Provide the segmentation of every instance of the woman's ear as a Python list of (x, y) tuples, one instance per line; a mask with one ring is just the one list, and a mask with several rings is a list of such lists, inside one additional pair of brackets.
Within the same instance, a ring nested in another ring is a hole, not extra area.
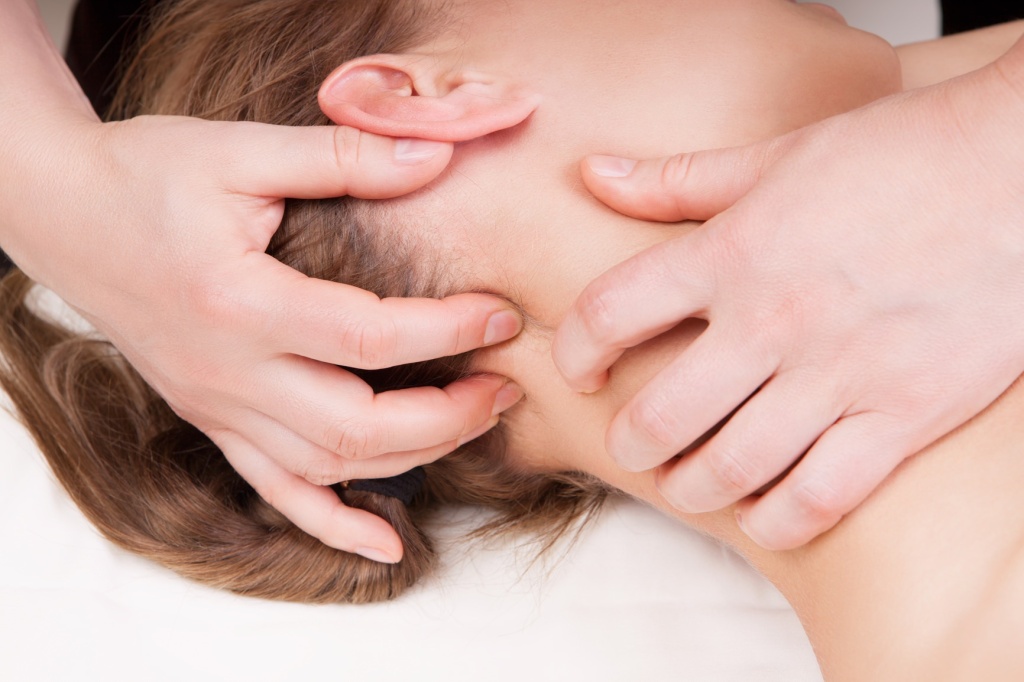
[(444, 72), (432, 66), (433, 61), (422, 55), (375, 55), (350, 61), (338, 68), (326, 79), (319, 92), (319, 102), (322, 109), (335, 123), (386, 136), (419, 138), (449, 142), (466, 141), (515, 126), (527, 118), (537, 107), (540, 98), (515, 84), (479, 71)]

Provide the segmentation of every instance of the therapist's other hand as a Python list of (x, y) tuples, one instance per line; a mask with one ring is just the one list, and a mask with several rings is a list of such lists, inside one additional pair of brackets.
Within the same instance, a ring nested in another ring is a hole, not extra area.
[(57, 292), (108, 337), (178, 414), (204, 431), (262, 496), (298, 526), (329, 545), (383, 561), (399, 561), (403, 546), (390, 524), (369, 513), (345, 507), (325, 484), (356, 478), (388, 477), (434, 460), (496, 424), (498, 413), (519, 399), (518, 389), (497, 376), (477, 376), (448, 386), (375, 394), (364, 382), (334, 365), (377, 368), (455, 354), (506, 340), (519, 332), (520, 319), (502, 300), (482, 295), (460, 295), (441, 300), (381, 299), (363, 290), (304, 277), (264, 253), (283, 216), (284, 197), (310, 198), (352, 195), (371, 199), (395, 196), (423, 187), (447, 166), (452, 144), (383, 138), (343, 127), (288, 128), (252, 123), (222, 123), (175, 117), (142, 117), (108, 125), (86, 120), (39, 145), (41, 159), (53, 145), (63, 163), (53, 163), (15, 207), (25, 207), (45, 246), (12, 241), (12, 256), (28, 274)]
[[(624, 214), (655, 221), (708, 220), (694, 232), (657, 246), (609, 271), (587, 288), (556, 333), (554, 360), (572, 387), (584, 391), (597, 391), (620, 353), (693, 317), (706, 318), (710, 327), (621, 409), (607, 433), (607, 450), (625, 469), (644, 470), (659, 466), (659, 489), (668, 501), (685, 512), (709, 512), (743, 500), (736, 511), (746, 534), (767, 549), (798, 547), (830, 528), (862, 501), (903, 460), (991, 405), (1024, 368), (1024, 72), (1020, 56), (958, 80), (899, 95), (763, 144), (640, 162), (594, 156), (583, 163), (584, 182), (598, 198)], [(720, 431), (689, 453), (676, 457), (728, 417)], [(753, 493), (785, 476), (760, 498)]]

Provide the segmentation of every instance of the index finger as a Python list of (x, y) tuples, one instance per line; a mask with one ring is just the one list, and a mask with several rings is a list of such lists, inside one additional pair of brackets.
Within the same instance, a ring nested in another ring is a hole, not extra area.
[(256, 407), (263, 413), (321, 447), (351, 460), (370, 458), (388, 453), (416, 451), (454, 442), (471, 433), (514, 404), (523, 396), (521, 390), (503, 378), (491, 375), (475, 375), (440, 388), (425, 386), (376, 393), (360, 379), (341, 369), (295, 358), (263, 369)]
[(710, 275), (713, 271), (702, 247), (705, 233), (699, 230), (658, 245), (616, 266), (591, 283), (578, 298), (557, 330), (552, 349), (555, 365), (570, 386), (575, 390), (589, 392), (598, 390), (606, 381), (607, 371), (625, 350), (664, 333), (685, 319), (703, 314), (711, 300)]
[(259, 254), (258, 265), (248, 278), (249, 286), (242, 306), (224, 313), (235, 315), (249, 328), (255, 325), (274, 350), (342, 366), (365, 369), (377, 369), (456, 355), (513, 338), (522, 329), (522, 319), (504, 299), (483, 294), (460, 294), (441, 299), (417, 298), (380, 298), (371, 293), (349, 285), (309, 278), (265, 255)]
[(391, 198), (409, 193), (429, 183), (448, 165), (453, 149), (453, 144), (426, 140), (396, 139), (372, 134), (344, 126), (293, 127), (247, 122), (224, 123), (217, 143), (224, 182), (230, 190), (254, 196), (281, 198), (312, 199), (350, 195), (367, 199)]

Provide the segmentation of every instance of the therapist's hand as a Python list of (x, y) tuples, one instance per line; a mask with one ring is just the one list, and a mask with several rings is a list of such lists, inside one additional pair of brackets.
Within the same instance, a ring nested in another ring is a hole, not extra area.
[(368, 512), (346, 508), (326, 485), (347, 479), (387, 477), (434, 460), (496, 424), (498, 414), (521, 397), (517, 388), (494, 376), (473, 377), (442, 389), (422, 388), (375, 395), (364, 382), (334, 365), (376, 368), (456, 354), (508, 339), (518, 333), (521, 319), (502, 300), (482, 295), (460, 295), (441, 300), (381, 300), (366, 291), (304, 277), (264, 253), (283, 216), (283, 197), (310, 198), (349, 194), (370, 199), (395, 196), (421, 187), (444, 169), (452, 152), (452, 144), (392, 140), (343, 127), (291, 128), (249, 123), (225, 123), (175, 117), (144, 117), (105, 125), (83, 118), (74, 124), (49, 127), (16, 154), (33, 178), (12, 177), (20, 192), (2, 197), (11, 223), (33, 227), (3, 244), (26, 272), (60, 294), (109, 338), (178, 414), (209, 434), (236, 468), (267, 501), (304, 530), (332, 546), (387, 562), (402, 557), (401, 541), (389, 524)]
[[(1024, 371), (1024, 71), (1020, 47), (995, 65), (955, 81), (894, 97), (760, 145), (639, 162), (593, 156), (582, 165), (586, 184), (601, 201), (628, 215), (655, 221), (708, 220), (700, 229), (653, 248), (608, 272), (587, 288), (558, 330), (554, 345), (555, 363), (574, 389), (599, 390), (620, 353), (694, 316), (709, 320), (709, 328), (633, 398), (614, 419), (606, 438), (609, 452), (625, 469), (644, 470), (659, 466), (659, 488), (668, 501), (685, 512), (708, 512), (737, 502), (741, 526), (754, 541), (769, 549), (794, 548), (814, 538), (859, 504), (901, 461), (968, 420), (994, 401)], [(735, 411), (719, 432), (689, 454), (676, 456)], [(752, 494), (784, 475), (763, 497)]]

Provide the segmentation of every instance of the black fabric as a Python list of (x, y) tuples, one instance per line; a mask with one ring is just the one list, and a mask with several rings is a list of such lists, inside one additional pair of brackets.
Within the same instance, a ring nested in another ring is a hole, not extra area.
[(948, 35), (1014, 20), (1024, 18), (1024, 0), (942, 0), (943, 35)]
[(426, 476), (425, 469), (418, 467), (400, 475), (382, 479), (375, 479), (353, 480), (348, 483), (348, 490), (368, 492), (395, 498), (399, 500), (408, 506), (422, 489)]

